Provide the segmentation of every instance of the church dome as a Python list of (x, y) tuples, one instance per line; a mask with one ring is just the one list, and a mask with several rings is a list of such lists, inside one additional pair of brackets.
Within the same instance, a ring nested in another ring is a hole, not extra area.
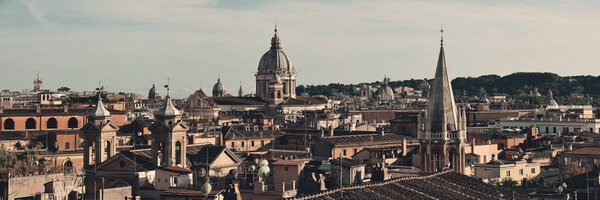
[(148, 94), (148, 98), (149, 100), (153, 100), (157, 99), (158, 95), (159, 97), (159, 92), (157, 88), (156, 88), (154, 83), (152, 87), (149, 91)]
[(265, 53), (261, 58), (259, 62), (258, 69), (258, 74), (269, 74), (277, 72), (281, 74), (294, 74), (294, 68), (291, 60), (287, 54), (283, 51), (280, 45), (280, 40), (278, 36), (277, 29), (275, 29), (275, 33), (273, 37), (271, 42), (271, 46), (270, 50)]
[(383, 81), (381, 86), (377, 91), (377, 95), (380, 99), (381, 100), (393, 100), (394, 98), (394, 93), (393, 89), (389, 86), (389, 78), (386, 76)]
[(213, 96), (214, 96), (221, 97), (219, 96), (224, 96), (226, 92), (226, 91), (223, 85), (220, 80), (220, 78), (219, 77), (217, 82), (213, 87), (213, 92), (212, 90)]

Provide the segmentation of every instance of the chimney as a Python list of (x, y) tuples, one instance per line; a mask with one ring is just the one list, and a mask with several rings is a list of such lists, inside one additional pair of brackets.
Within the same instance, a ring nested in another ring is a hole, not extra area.
[(67, 105), (64, 105), (63, 107), (63, 111), (64, 113), (68, 113), (69, 111), (69, 109)]
[(573, 149), (573, 145), (574, 144), (570, 143), (569, 142), (568, 151), (572, 151)]
[(475, 138), (472, 138), (472, 140), (471, 153), (475, 154), (475, 150), (476, 140)]
[(3, 112), (3, 108), (4, 110), (3, 106), (0, 105), (0, 114), (4, 113)]
[(331, 127), (329, 127), (329, 136), (332, 137), (334, 136), (334, 129)]
[(404, 137), (403, 136), (402, 147), (402, 155), (404, 158), (407, 154), (406, 150), (407, 151), (406, 145), (407, 146), (406, 138)]
[(383, 136), (385, 135), (385, 131), (384, 128), (381, 128), (380, 131), (380, 135)]
[(42, 106), (38, 105), (36, 107), (36, 113), (41, 113), (41, 107)]

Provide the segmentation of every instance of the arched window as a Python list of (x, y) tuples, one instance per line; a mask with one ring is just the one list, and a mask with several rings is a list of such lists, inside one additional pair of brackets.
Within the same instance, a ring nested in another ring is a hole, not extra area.
[(78, 128), (78, 121), (75, 117), (71, 117), (68, 121), (68, 128)]
[(54, 118), (50, 118), (47, 120), (47, 124), (46, 124), (48, 129), (56, 129), (57, 127), (57, 120)]
[(73, 162), (70, 160), (66, 160), (68, 161), (65, 161), (63, 165), (63, 169), (65, 173), (73, 173), (74, 171)]
[(281, 90), (277, 90), (277, 98), (281, 98)]
[(105, 149), (106, 159), (110, 158), (111, 154), (111, 145), (110, 141), (106, 141)]
[(36, 129), (36, 123), (35, 119), (31, 118), (28, 118), (25, 123), (25, 128), (28, 129)]
[(181, 164), (182, 158), (181, 160), (182, 155), (181, 154), (182, 150), (181, 147), (182, 149), (181, 145), (182, 146), (180, 141), (177, 141), (175, 145), (175, 152), (176, 160), (175, 158), (176, 163), (175, 163), (176, 165)]
[(4, 130), (14, 130), (15, 128), (14, 120), (10, 118), (9, 118), (5, 120), (4, 123)]

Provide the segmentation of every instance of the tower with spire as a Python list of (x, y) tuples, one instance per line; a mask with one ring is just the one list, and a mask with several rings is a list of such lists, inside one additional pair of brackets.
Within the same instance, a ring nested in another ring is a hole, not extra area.
[[(428, 172), (434, 172), (446, 169), (450, 169), (464, 174), (465, 162), (466, 119), (465, 109), (457, 109), (454, 98), (450, 78), (447, 71), (443, 43), (443, 34), (440, 42), (440, 51), (434, 79), (432, 86), (427, 110), (419, 115), (418, 128), (418, 136), (421, 148), (421, 171)], [(444, 33), (442, 28), (441, 33)]]
[(275, 26), (273, 37), (271, 39), (271, 48), (265, 53), (264, 53), (259, 62), (258, 70), (255, 76), (256, 78), (256, 96), (264, 99), (270, 101), (273, 94), (278, 92), (273, 90), (273, 77), (277, 76), (281, 81), (281, 99), (290, 98), (296, 98), (296, 73), (292, 62), (289, 57), (282, 49), (277, 26)]
[(83, 140), (84, 156), (84, 167), (89, 167), (100, 163), (115, 155), (116, 153), (116, 132), (119, 128), (117, 126), (112, 124), (111, 121), (112, 116), (103, 104), (101, 95), (102, 91), (101, 87), (97, 89), (98, 91), (98, 99), (96, 104), (88, 115), (88, 121), (81, 129), (80, 136)]
[(42, 90), (42, 83), (43, 83), (40, 79), (39, 75), (38, 73), (36, 79), (34, 79), (33, 84), (34, 82), (34, 86), (33, 90), (34, 92), (38, 92), (38, 91)]
[(238, 92), (238, 97), (243, 97), (244, 96), (243, 87), (242, 89), (242, 84), (240, 81), (240, 86)]
[(161, 107), (156, 113), (154, 122), (149, 129), (151, 131), (152, 143), (152, 155), (154, 166), (175, 166), (186, 167), (185, 157), (186, 153), (186, 133), (189, 128), (181, 119), (182, 116), (180, 111), (174, 106), (170, 96), (169, 88), (167, 84), (167, 94)]

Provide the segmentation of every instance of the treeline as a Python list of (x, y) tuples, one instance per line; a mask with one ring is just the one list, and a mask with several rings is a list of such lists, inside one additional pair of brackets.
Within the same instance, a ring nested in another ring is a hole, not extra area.
[[(452, 83), (454, 94), (458, 96), (475, 96), (490, 95), (496, 93), (503, 93), (513, 97), (520, 97), (527, 96), (537, 88), (539, 93), (545, 96), (550, 88), (555, 97), (566, 96), (573, 94), (596, 96), (600, 96), (600, 76), (568, 76), (562, 77), (553, 73), (532, 73), (520, 72), (505, 76), (491, 75), (487, 75), (476, 77), (460, 77), (453, 80)], [(323, 95), (330, 96), (336, 94), (347, 95), (351, 96), (356, 94), (354, 88), (361, 84), (347, 84), (333, 83), (328, 85), (301, 85), (296, 88), (298, 94), (307, 93), (310, 95)], [(411, 79), (412, 80), (391, 81), (390, 86), (394, 88), (401, 86), (411, 87), (416, 89), (420, 88), (424, 80)], [(380, 80), (365, 84), (381, 84)], [(433, 79), (426, 80), (430, 84)], [(575, 101), (570, 99), (564, 99), (570, 101)]]

